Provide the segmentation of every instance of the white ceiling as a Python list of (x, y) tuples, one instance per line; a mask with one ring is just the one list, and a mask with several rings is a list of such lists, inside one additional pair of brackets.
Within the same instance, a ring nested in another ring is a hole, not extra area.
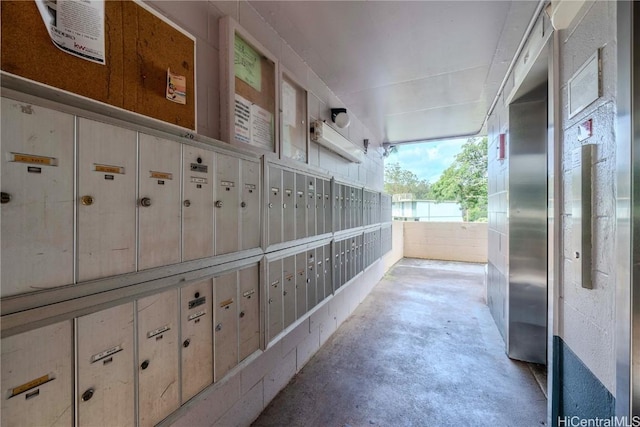
[(393, 143), (468, 135), (482, 131), (483, 121), (538, 2), (531, 1), (273, 1), (251, 1), (251, 5), (305, 61), (344, 103), (381, 141)]

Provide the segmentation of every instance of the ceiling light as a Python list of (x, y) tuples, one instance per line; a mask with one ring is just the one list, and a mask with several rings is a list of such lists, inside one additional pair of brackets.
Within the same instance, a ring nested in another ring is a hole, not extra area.
[(350, 118), (345, 108), (331, 108), (331, 118), (334, 123), (340, 128), (347, 128), (350, 124)]

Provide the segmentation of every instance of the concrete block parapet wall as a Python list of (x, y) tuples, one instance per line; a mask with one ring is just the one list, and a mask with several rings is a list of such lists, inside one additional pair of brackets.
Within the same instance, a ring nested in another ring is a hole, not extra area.
[(403, 237), (404, 257), (480, 263), (487, 263), (488, 234), (488, 225), (484, 223), (471, 223), (421, 222), (403, 222)]

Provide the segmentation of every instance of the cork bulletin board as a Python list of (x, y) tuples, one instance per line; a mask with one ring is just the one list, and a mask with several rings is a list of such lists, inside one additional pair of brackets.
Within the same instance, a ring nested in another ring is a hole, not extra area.
[(222, 139), (236, 145), (251, 146), (273, 153), (277, 151), (278, 121), (278, 104), (277, 83), (278, 63), (274, 56), (229, 17), (223, 17), (221, 21), (220, 29), (221, 33), (221, 120)]
[[(105, 1), (105, 45), (106, 65), (96, 64), (65, 53), (53, 45), (34, 1), (0, 1), (1, 25), (0, 67), (3, 71), (95, 100), (186, 128), (195, 130), (196, 125), (195, 96), (195, 40), (135, 2), (127, 1)], [(173, 72), (186, 76), (186, 105), (178, 104), (166, 99), (166, 80), (168, 67)]]

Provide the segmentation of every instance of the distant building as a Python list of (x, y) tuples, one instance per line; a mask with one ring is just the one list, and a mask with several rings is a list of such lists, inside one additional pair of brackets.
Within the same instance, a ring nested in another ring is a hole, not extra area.
[(392, 215), (394, 220), (403, 221), (418, 221), (441, 222), (463, 222), (462, 210), (460, 206), (457, 202), (451, 201), (438, 202), (433, 200), (416, 200), (413, 194), (409, 193), (397, 194), (392, 196)]

